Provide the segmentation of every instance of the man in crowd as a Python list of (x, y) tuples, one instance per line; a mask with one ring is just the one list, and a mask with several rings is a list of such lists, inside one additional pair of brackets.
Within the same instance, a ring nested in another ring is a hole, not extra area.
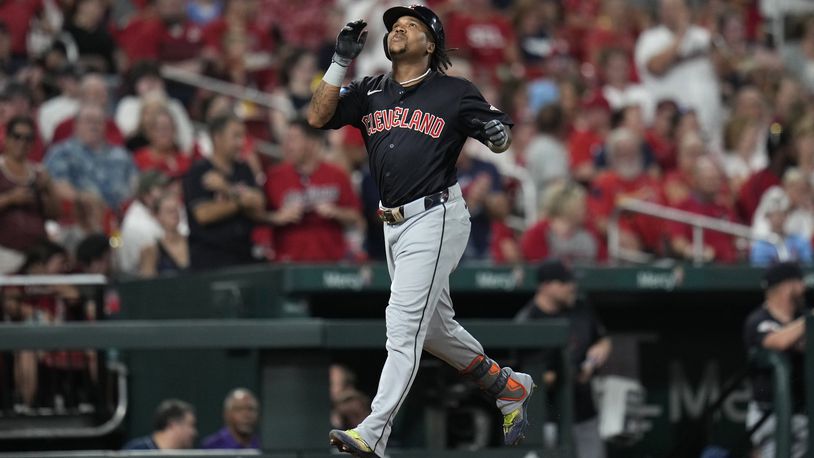
[[(765, 301), (749, 315), (745, 323), (743, 333), (747, 351), (768, 350), (781, 352), (787, 355), (791, 364), (791, 383), (793, 415), (791, 419), (792, 437), (792, 457), (796, 458), (805, 456), (808, 420), (804, 413), (805, 387), (804, 360), (805, 314), (805, 285), (802, 271), (796, 262), (777, 263), (768, 268), (764, 274), (763, 285), (765, 292)], [(771, 371), (760, 367), (752, 372), (752, 399), (748, 406), (746, 426), (751, 429), (760, 422), (764, 416), (770, 415), (754, 432), (751, 437), (753, 444), (760, 452), (759, 456), (771, 458), (775, 457), (775, 446), (774, 433), (776, 426), (776, 416), (771, 413), (773, 409), (773, 383)]]
[(325, 161), (320, 157), (324, 136), (321, 131), (310, 126), (303, 120), (296, 120), (290, 124), (282, 145), (285, 162), (270, 169), (266, 186), (266, 197), (271, 211), (266, 218), (275, 226), (274, 237), (277, 260), (300, 262), (333, 262), (343, 260), (348, 253), (344, 232), (346, 227), (363, 224), (359, 199), (352, 187), (349, 176), (340, 168)]
[(224, 401), (223, 412), (225, 426), (215, 433), (203, 439), (202, 448), (207, 449), (260, 449), (260, 441), (256, 434), (259, 410), (258, 401), (250, 390), (243, 388), (237, 388), (228, 393)]
[[(596, 371), (604, 365), (611, 353), (612, 345), (603, 326), (589, 306), (577, 302), (577, 290), (574, 273), (559, 260), (550, 260), (543, 263), (538, 270), (538, 287), (535, 296), (515, 317), (515, 321), (522, 322), (560, 318), (568, 318), (570, 323), (569, 354), (571, 358), (572, 372), (575, 376), (574, 393), (574, 422), (573, 435), (578, 458), (602, 458), (606, 455), (604, 445), (599, 435), (597, 411), (593, 399), (590, 382)], [(541, 355), (546, 371), (543, 377), (544, 383), (549, 387), (553, 386), (562, 369), (558, 352), (548, 351)]]
[(265, 200), (255, 181), (254, 176), (247, 164), (237, 159), (245, 140), (246, 129), (242, 121), (234, 115), (228, 114), (214, 118), (209, 127), (213, 142), (213, 153), (210, 159), (203, 159), (192, 166), (183, 180), (183, 195), (188, 216), (190, 233), (189, 237), (190, 265), (192, 270), (204, 270), (253, 263), (251, 235), (253, 221), (263, 218), (265, 210)]
[(169, 399), (162, 402), (156, 410), (154, 421), (154, 432), (150, 435), (134, 439), (124, 445), (123, 450), (158, 450), (191, 449), (197, 436), (195, 409), (189, 404), (183, 401), (175, 399)]

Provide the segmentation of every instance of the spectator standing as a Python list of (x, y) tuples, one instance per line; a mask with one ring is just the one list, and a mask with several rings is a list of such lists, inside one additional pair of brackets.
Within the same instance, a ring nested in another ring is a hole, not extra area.
[(46, 171), (30, 162), (28, 157), (36, 137), (36, 132), (33, 119), (24, 117), (14, 117), (6, 125), (6, 138), (2, 156), (0, 156), (0, 226), (7, 229), (0, 231), (0, 273), (8, 273), (14, 271), (22, 264), (24, 253), (37, 243), (46, 239), (45, 220), (57, 218), (60, 210), (57, 196), (52, 180)]
[(264, 211), (265, 200), (256, 183), (250, 168), (238, 159), (238, 155), (245, 141), (246, 130), (241, 120), (233, 115), (223, 115), (212, 120), (209, 129), (213, 144), (212, 157), (196, 162), (183, 179), (183, 195), (190, 228), (189, 244), (191, 269), (200, 271), (250, 263), (254, 261), (251, 252), (252, 246), (250, 236), (255, 218), (259, 219)]
[[(516, 315), (515, 320), (519, 322), (565, 318), (569, 319), (569, 363), (575, 378), (573, 387), (574, 405), (574, 419), (573, 434), (577, 458), (602, 458), (606, 456), (605, 447), (599, 434), (599, 424), (591, 386), (591, 380), (599, 369), (605, 364), (612, 350), (612, 344), (604, 327), (589, 306), (577, 301), (577, 288), (574, 273), (559, 260), (554, 259), (545, 262), (539, 267), (537, 277), (538, 285), (534, 298)], [(564, 370), (559, 352), (547, 351), (540, 355), (547, 371), (543, 374), (543, 382), (551, 388)]]
[(526, 168), (535, 185), (538, 197), (545, 193), (547, 187), (552, 184), (569, 178), (569, 154), (563, 141), (564, 129), (564, 120), (562, 110), (557, 104), (551, 104), (542, 108), (537, 115), (537, 133), (528, 144), (525, 151)]
[(260, 449), (259, 437), (255, 434), (259, 415), (259, 404), (253, 393), (246, 388), (238, 388), (231, 391), (224, 400), (223, 413), (225, 427), (202, 440), (202, 449)]
[(153, 434), (131, 440), (124, 446), (122, 450), (159, 450), (192, 449), (197, 434), (195, 410), (189, 403), (175, 399), (169, 399), (162, 402), (155, 411)]
[(107, 74), (115, 74), (117, 69), (116, 56), (116, 45), (108, 30), (105, 21), (106, 16), (107, 2), (100, 0), (77, 0), (71, 15), (63, 28), (73, 39), (76, 45), (80, 60), (85, 68)]
[(704, 29), (691, 23), (691, 13), (685, 0), (660, 0), (660, 15), (661, 23), (657, 26), (647, 30), (640, 35), (636, 44), (635, 57), (638, 73), (647, 89), (656, 100), (665, 99), (675, 100), (682, 106), (695, 110), (698, 114), (706, 138), (713, 141), (719, 140), (721, 121), (721, 99), (717, 76), (711, 58), (712, 47), (710, 34)]
[[(765, 271), (762, 285), (765, 291), (765, 301), (749, 315), (744, 324), (743, 333), (746, 350), (750, 353), (760, 350), (780, 351), (789, 357), (791, 371), (790, 378), (793, 404), (791, 421), (792, 445), (792, 458), (800, 458), (805, 455), (808, 420), (804, 413), (805, 385), (804, 361), (805, 313), (805, 285), (802, 272), (798, 264), (791, 262), (775, 264)], [(773, 413), (773, 379), (770, 369), (753, 369), (751, 375), (752, 397), (748, 405), (746, 427), (751, 430), (766, 414), (770, 416), (751, 436), (752, 442), (762, 457), (775, 457), (775, 446), (774, 433), (776, 426), (776, 419)]]
[(342, 260), (348, 255), (348, 245), (345, 240), (344, 229), (362, 225), (361, 205), (348, 176), (342, 169), (326, 162), (320, 157), (324, 139), (324, 133), (310, 126), (301, 118), (290, 123), (282, 145), (285, 162), (269, 169), (265, 189), (270, 212), (266, 218), (274, 227), (274, 243), (277, 259), (281, 261), (306, 262), (334, 262)]

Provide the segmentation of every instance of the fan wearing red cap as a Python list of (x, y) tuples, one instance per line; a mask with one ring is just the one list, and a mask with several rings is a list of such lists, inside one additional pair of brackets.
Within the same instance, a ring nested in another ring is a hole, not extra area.
[(455, 312), (450, 298), (449, 277), (464, 253), (470, 233), (470, 216), (457, 181), (456, 163), (466, 139), (474, 137), (497, 154), (507, 150), (511, 142), (510, 129), (513, 123), (507, 114), (488, 102), (472, 82), (444, 74), (450, 63), (445, 46), (446, 38), (441, 20), (431, 9), (421, 6), (389, 8), (382, 17), (388, 33), (382, 39), (385, 54), (392, 62), (392, 71), (381, 75), (363, 77), (342, 88), (348, 68), (364, 47), (366, 22), (358, 21), (347, 24), (339, 34), (332, 63), (315, 93), (309, 107), (308, 120), (314, 127), (337, 129), (349, 124), (360, 130), (369, 156), (370, 171), (381, 195), (377, 214), (383, 225), (387, 262), (392, 281), (386, 320), (388, 353), (370, 415), (354, 429), (330, 431), (329, 440), (341, 451), (364, 457), (384, 457), (394, 419), (417, 374), (422, 351), (431, 352), (474, 382), (493, 399), (503, 415), (504, 441), (511, 446), (520, 442), (528, 425), (526, 410), (534, 385), (532, 377), (501, 366), (487, 356), (481, 344), (454, 320)]

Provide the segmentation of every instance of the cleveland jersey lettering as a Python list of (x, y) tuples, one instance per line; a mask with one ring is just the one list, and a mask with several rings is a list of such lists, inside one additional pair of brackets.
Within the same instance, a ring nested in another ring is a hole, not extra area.
[(423, 113), (420, 109), (416, 109), (411, 116), (409, 108), (396, 107), (395, 109), (378, 110), (363, 117), (361, 121), (365, 127), (368, 136), (384, 131), (389, 131), (394, 128), (411, 129), (420, 132), (433, 138), (439, 138), (442, 131), (445, 125), (444, 119), (430, 113)]
[(388, 207), (395, 207), (455, 185), (457, 173), (454, 165), (467, 137), (472, 137), (484, 143), (482, 128), (483, 122), (496, 119), (509, 126), (513, 124), (509, 117), (486, 101), (476, 87), (469, 81), (430, 70), (427, 77), (418, 84), (406, 88), (394, 81), (389, 73), (355, 81), (341, 91), (340, 99), (333, 117), (324, 127), (335, 129), (349, 124), (361, 130), (369, 156), (369, 162), (371, 173), (381, 194), (381, 202)]

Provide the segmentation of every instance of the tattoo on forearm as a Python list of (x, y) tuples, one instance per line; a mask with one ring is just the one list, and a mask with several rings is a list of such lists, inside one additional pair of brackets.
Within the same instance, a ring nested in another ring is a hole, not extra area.
[(315, 118), (319, 120), (321, 124), (326, 123), (333, 115), (338, 103), (339, 95), (339, 88), (328, 84), (323, 81), (321, 81), (312, 98), (310, 105), (310, 111)]

